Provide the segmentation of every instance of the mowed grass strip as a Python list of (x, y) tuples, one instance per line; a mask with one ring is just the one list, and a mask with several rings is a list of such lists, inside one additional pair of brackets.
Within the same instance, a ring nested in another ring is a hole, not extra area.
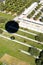
[[(25, 46), (12, 41), (10, 41), (14, 43), (14, 45), (16, 45), (16, 46), (12, 46), (12, 50), (15, 51), (16, 49), (23, 49), (23, 50), (28, 51), (28, 47)], [(7, 48), (7, 47), (4, 46), (4, 44), (2, 45), (4, 48)], [(9, 48), (9, 44), (8, 44), (8, 48)], [(17, 46), (17, 48), (13, 48)], [(0, 45), (1, 45), (1, 42), (0, 42)], [(2, 48), (0, 47), (0, 48)], [(1, 38), (2, 39), (2, 38)], [(5, 45), (6, 45), (6, 44)], [(13, 44), (12, 45), (13, 45)], [(5, 49), (6, 50), (6, 49)], [(0, 50), (1, 51), (1, 50)], [(4, 52), (4, 51), (3, 51)]]
[[(25, 32), (17, 31), (19, 32), (15, 32), (19, 35), (20, 35), (33, 39), (35, 39), (35, 36), (28, 33), (23, 33)], [(8, 35), (12, 35), (7, 32), (4, 32), (4, 34), (10, 36)], [(15, 34), (15, 33), (14, 32), (14, 34)]]
[(24, 43), (28, 44), (37, 48), (43, 49), (43, 45), (40, 44), (32, 41), (28, 40), (24, 38), (19, 37), (14, 35), (15, 39), (16, 40), (17, 40)]
[(20, 31), (17, 31), (17, 34), (19, 34), (23, 36), (25, 36), (32, 39), (35, 39), (35, 36), (31, 34)]
[[(35, 39), (35, 36), (31, 34), (24, 32), (23, 32), (19, 30), (16, 32), (16, 33), (23, 36), (33, 39)], [(6, 34), (10, 35), (12, 35), (7, 32), (5, 32), (5, 35), (8, 35)]]
[(24, 50), (28, 49), (28, 48), (24, 46), (19, 44), (6, 39), (0, 37), (0, 57), (4, 56), (2, 55), (6, 53), (17, 58), (19, 58), (19, 59), (27, 62), (31, 64), (29, 65), (35, 65), (35, 59), (31, 56), (29, 56), (20, 52), (18, 49), (23, 49)]
[(37, 48), (43, 49), (43, 45), (32, 41), (28, 40), (24, 38), (22, 38), (13, 34), (9, 34), (8, 32), (4, 32), (3, 35), (10, 38), (12, 36), (16, 37), (15, 38), (14, 40), (17, 40), (24, 43), (28, 44)]
[(32, 30), (25, 28), (20, 27), (20, 29), (30, 32), (36, 34), (40, 33), (39, 32)]

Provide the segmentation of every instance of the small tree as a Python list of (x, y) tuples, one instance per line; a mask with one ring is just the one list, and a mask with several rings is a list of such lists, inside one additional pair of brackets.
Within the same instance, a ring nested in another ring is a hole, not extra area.
[(26, 43), (26, 40), (24, 40), (24, 43)]
[(35, 40), (42, 42), (43, 42), (43, 34), (41, 33), (39, 34), (36, 36), (35, 35)]
[(16, 38), (13, 36), (11, 36), (10, 39), (14, 40)]
[(43, 51), (41, 51), (39, 55), (39, 58), (35, 60), (36, 65), (43, 65)]
[(4, 65), (3, 64), (0, 60), (0, 65)]

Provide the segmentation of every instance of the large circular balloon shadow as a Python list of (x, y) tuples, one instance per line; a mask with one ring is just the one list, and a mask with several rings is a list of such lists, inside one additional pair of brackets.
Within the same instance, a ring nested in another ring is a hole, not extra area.
[(14, 33), (18, 31), (19, 27), (18, 23), (16, 21), (12, 20), (10, 21), (8, 21), (5, 25), (6, 32), (7, 31), (10, 33)]

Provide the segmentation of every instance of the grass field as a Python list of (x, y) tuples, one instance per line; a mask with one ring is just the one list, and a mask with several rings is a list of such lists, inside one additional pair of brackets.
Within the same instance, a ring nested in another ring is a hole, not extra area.
[(4, 56), (2, 55), (6, 53), (10, 55), (18, 58), (29, 63), (33, 65), (35, 65), (34, 61), (35, 59), (31, 56), (26, 55), (22, 53), (19, 51), (17, 50), (20, 49), (24, 49), (24, 50), (28, 49), (28, 48), (24, 46), (17, 43), (15, 43), (11, 41), (1, 38), (0, 39), (0, 57)]
[[(24, 61), (28, 62), (31, 65), (32, 64), (32, 65), (35, 65), (35, 58), (33, 56), (28, 56), (28, 55), (26, 55), (20, 52), (18, 49), (22, 49), (22, 50), (28, 51), (29, 50), (29, 47), (26, 47), (26, 46), (21, 45), (17, 43), (14, 43), (14, 42), (5, 39), (6, 39), (0, 38), (1, 41), (0, 42), (1, 44), (0, 44), (0, 49), (2, 50), (0, 51), (0, 57), (3, 56), (3, 54), (7, 53), (8, 54), (12, 56), (16, 57)], [(22, 38), (13, 34), (11, 34), (7, 32), (3, 32), (2, 35), (3, 35), (10, 38), (11, 36), (14, 36), (15, 37), (15, 40), (18, 40), (19, 41), (30, 45), (37, 48), (43, 49), (43, 45), (37, 43), (36, 42), (31, 41), (24, 38)], [(22, 35), (22, 36), (28, 37), (28, 38), (35, 39), (35, 36), (34, 35), (30, 34), (29, 33), (27, 34), (27, 33), (22, 32), (19, 29), (18, 32), (16, 34)], [(37, 34), (39, 33), (31, 30), (29, 30), (28, 29), (26, 30), (26, 29), (23, 29), (23, 30)], [(36, 56), (39, 55), (39, 52), (38, 53), (34, 53)], [(30, 58), (31, 60), (27, 59)], [(34, 60), (32, 61), (32, 59)], [(19, 28), (22, 29), (22, 28)], [(12, 45), (10, 46), (10, 45)], [(3, 49), (5, 49), (3, 50)], [(33, 58), (31, 59), (31, 58)], [(3, 42), (4, 41), (4, 42)], [(32, 61), (32, 62), (31, 61)]]
[[(10, 41), (6, 39), (0, 37), (0, 57), (1, 57), (6, 53), (17, 58), (18, 58), (23, 61), (28, 62), (28, 64), (33, 65), (35, 65), (35, 58), (33, 56), (29, 56), (25, 54), (24, 54), (17, 49), (21, 49), (27, 51), (29, 50), (29, 47), (24, 46), (20, 44)], [(13, 34), (14, 37), (16, 38), (14, 39), (24, 43), (31, 45), (34, 47), (38, 48), (43, 49), (43, 45), (33, 42), (24, 38), (22, 38)], [(18, 30), (17, 34), (27, 37), (33, 39), (35, 39), (35, 36), (33, 35), (22, 32), (19, 30)], [(4, 32), (1, 34), (7, 37), (11, 37), (12, 35), (12, 34), (6, 33), (8, 32)], [(39, 33), (31, 30), (25, 29), (24, 29), (23, 30), (37, 34)], [(37, 56), (37, 52), (35, 55)], [(20, 27), (19, 29), (21, 29)], [(4, 24), (5, 26), (5, 23)], [(3, 28), (3, 27), (2, 26), (2, 28)]]
[[(7, 54), (5, 54), (1, 57), (1, 62), (3, 62), (6, 63), (7, 65), (11, 65), (12, 64), (13, 65), (14, 64), (14, 65), (18, 65), (19, 64), (19, 65), (30, 65), (28, 63), (25, 62), (20, 60), (12, 56), (11, 56)], [(6, 59), (7, 58), (7, 59)], [(6, 62), (7, 62), (7, 63)]]
[[(43, 49), (43, 45), (40, 44), (26, 39), (24, 38), (22, 38), (13, 34), (10, 34), (8, 32), (3, 32), (3, 35), (10, 38), (11, 36), (14, 36), (15, 37), (15, 40), (21, 41), (20, 42), (26, 43), (37, 48)], [(20, 31), (20, 32), (18, 31), (17, 34), (22, 35), (22, 36), (28, 37), (28, 38), (35, 39), (35, 36), (33, 36), (31, 35), (31, 37), (27, 36), (27, 35), (30, 35), (30, 34), (28, 34), (26, 35), (27, 34)], [(19, 33), (18, 32), (19, 32)], [(20, 33), (20, 34), (19, 33)], [(25, 34), (25, 35), (24, 34)], [(33, 38), (34, 37), (34, 38)]]
[[(28, 63), (28, 65), (36, 65), (35, 62), (35, 58), (31, 55), (27, 55), (19, 51), (19, 49), (21, 49), (27, 52), (28, 52), (29, 48), (29, 47), (22, 45), (18, 43), (14, 42), (10, 40), (5, 39), (1, 37), (0, 38), (0, 59), (4, 54), (8, 54), (19, 59)], [(43, 49), (43, 45), (40, 44), (26, 39), (15, 35), (13, 34), (11, 34), (7, 32), (3, 32), (2, 35), (3, 35), (10, 38), (12, 36), (16, 37), (15, 38), (15, 40), (22, 42), (25, 44), (25, 43), (34, 47), (38, 48)], [(5, 29), (5, 25), (8, 20), (11, 20), (15, 17), (9, 14), (3, 13), (0, 12), (0, 17), (6, 18), (6, 21), (4, 23), (0, 23), (0, 28)], [(35, 36), (31, 34), (23, 32), (19, 30), (15, 33), (20, 35), (23, 36), (24, 36), (31, 39), (35, 40)], [(34, 2), (39, 0), (27, 0), (27, 1), (24, 6), (24, 2), (23, 4), (23, 8), (22, 6), (20, 7), (21, 3), (20, 3), (19, 7), (21, 8), (18, 9), (22, 9), (20, 11), (24, 8), (29, 6)], [(23, 28), (18, 28), (24, 30), (28, 32), (29, 32), (36, 34), (40, 34), (38, 32), (27, 29)], [(38, 52), (37, 50), (38, 53), (35, 53), (33, 54), (37, 56), (39, 54), (39, 50)], [(19, 1), (18, 3), (16, 2), (15, 1), (15, 5), (16, 3), (19, 4)], [(17, 4), (16, 6), (17, 9)], [(18, 10), (17, 11), (18, 13)], [(33, 49), (33, 51), (34, 51), (34, 50)]]

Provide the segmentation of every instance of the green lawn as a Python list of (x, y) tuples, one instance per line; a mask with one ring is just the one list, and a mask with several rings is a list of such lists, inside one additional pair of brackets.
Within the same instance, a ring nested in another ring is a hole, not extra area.
[(39, 32), (34, 31), (29, 29), (20, 27), (20, 29), (25, 30), (32, 33), (38, 34)]
[[(25, 62), (28, 62), (28, 64), (30, 64), (30, 65), (35, 65), (35, 58), (33, 58), (32, 56), (28, 56), (29, 55), (23, 54), (22, 52), (19, 51), (19, 49), (25, 50), (25, 51), (28, 51), (29, 50), (29, 47), (26, 47), (26, 46), (20, 44), (12, 41), (14, 41), (8, 40), (0, 37), (0, 57), (2, 57), (6, 53), (17, 58), (19, 58), (21, 60), (25, 61)], [(26, 0), (26, 2), (23, 3), (22, 0), (21, 1), (19, 0), (15, 2), (15, 4), (13, 4), (14, 5), (14, 7), (15, 8), (14, 11), (16, 11), (14, 13), (17, 12), (17, 14), (21, 13), (25, 8), (29, 7), (34, 2), (39, 0)], [(43, 49), (43, 45), (40, 44), (37, 44), (37, 43), (31, 41), (17, 36), (16, 36), (14, 34), (15, 40), (21, 41), (20, 42), (25, 42), (26, 44), (32, 45), (34, 47), (40, 48)], [(5, 29), (5, 25), (8, 20), (12, 20), (15, 16), (13, 16), (9, 14), (3, 13), (0, 12), (0, 17), (6, 18), (6, 22), (3, 23), (0, 23), (0, 28), (2, 28)], [(20, 31), (18, 31), (17, 34), (23, 35), (22, 36), (25, 36), (29, 38), (35, 39), (35, 37), (33, 35), (29, 34)], [(38, 34), (38, 32), (32, 31), (32, 30), (24, 29), (24, 28), (22, 28), (23, 30), (29, 31), (29, 32), (35, 33), (35, 34)], [(9, 37), (13, 35), (7, 33), (2, 33), (2, 35), (8, 36)], [(12, 4), (10, 4), (8, 6)], [(16, 4), (18, 4), (16, 5)], [(33, 13), (32, 14), (33, 15)], [(20, 1), (20, 2), (19, 2)], [(8, 4), (8, 3), (7, 3)], [(18, 6), (17, 6), (18, 5)], [(9, 7), (8, 8), (9, 8)], [(13, 9), (13, 8), (12, 9)], [(7, 10), (7, 9), (6, 9)], [(37, 54), (37, 53), (36, 53)], [(34, 55), (35, 55), (35, 54)]]
[[(5, 22), (1, 23), (0, 24), (0, 28), (5, 28), (5, 25), (8, 20), (11, 20), (15, 17), (9, 14), (3, 13), (0, 12), (0, 18), (6, 19)], [(0, 20), (0, 22), (1, 22), (1, 21)]]
[(15, 43), (6, 39), (0, 38), (0, 57), (4, 55), (6, 53), (10, 55), (18, 58), (29, 63), (31, 64), (29, 65), (35, 65), (35, 59), (31, 56), (26, 55), (20, 52), (18, 49), (23, 49), (24, 50), (28, 49), (28, 48), (24, 46), (17, 43)]
[(31, 18), (35, 13), (34, 9), (27, 17), (27, 18)]
[(15, 17), (9, 14), (3, 13), (0, 12), (0, 17), (6, 18), (6, 19), (10, 20), (14, 18)]
[(25, 36), (32, 39), (35, 39), (35, 36), (28, 33), (25, 33), (21, 31), (18, 31), (17, 34), (19, 34), (23, 36)]
[(36, 20), (40, 17), (42, 13), (40, 12), (33, 18)]
[(10, 34), (6, 32), (7, 33), (3, 33), (3, 35), (9, 37), (14, 36), (15, 38), (15, 40), (17, 40), (21, 42), (26, 43), (37, 48), (43, 49), (43, 45), (40, 44), (32, 41), (28, 40), (24, 38), (22, 38), (18, 36)]

